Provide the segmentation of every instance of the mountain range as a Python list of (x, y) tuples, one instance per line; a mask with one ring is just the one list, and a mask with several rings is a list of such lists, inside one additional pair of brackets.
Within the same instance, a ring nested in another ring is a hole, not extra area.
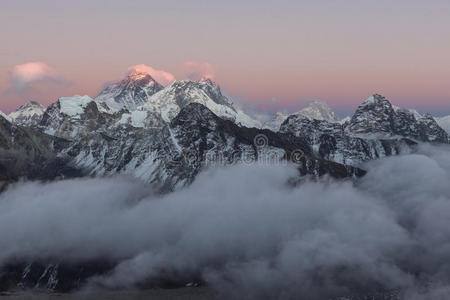
[[(122, 174), (133, 176), (151, 184), (161, 193), (171, 192), (191, 184), (200, 172), (209, 167), (255, 162), (273, 164), (290, 162), (297, 165), (299, 179), (326, 176), (343, 179), (347, 178), (355, 180), (367, 173), (364, 162), (391, 155), (414, 152), (418, 143), (449, 144), (449, 117), (437, 118), (394, 106), (383, 96), (375, 94), (359, 105), (352, 117), (340, 120), (327, 104), (315, 100), (298, 112), (290, 115), (278, 113), (268, 122), (262, 123), (248, 115), (222, 94), (220, 87), (211, 80), (191, 81), (185, 80), (175, 81), (165, 88), (146, 73), (132, 72), (124, 79), (107, 85), (95, 98), (84, 96), (63, 97), (45, 108), (37, 102), (28, 102), (9, 115), (0, 114), (0, 181), (3, 189), (10, 183), (21, 178), (45, 180), (85, 176), (107, 176)], [(11, 266), (0, 275), (1, 291), (20, 286), (65, 291), (79, 287), (89, 276), (109, 271), (113, 267), (96, 261), (90, 268), (46, 262), (29, 264), (20, 263)]]
[[(134, 71), (122, 80), (108, 84), (96, 97), (82, 96), (62, 97), (45, 108), (37, 102), (29, 101), (7, 116), (3, 114), (2, 123), (5, 140), (12, 139), (19, 145), (15, 132), (27, 132), (19, 138), (31, 137), (36, 143), (15, 152), (23, 154), (15, 158), (24, 168), (12, 171), (8, 162), (1, 165), (5, 178), (37, 177), (27, 166), (35, 161), (28, 154), (30, 149), (51, 154), (39, 158), (39, 162), (57, 159), (60, 164), (64, 162), (69, 173), (96, 176), (107, 176), (117, 174), (128, 174), (158, 186), (163, 191), (170, 191), (189, 184), (201, 170), (211, 165), (224, 165), (254, 161), (266, 161), (277, 162), (289, 160), (298, 162), (300, 173), (316, 176), (330, 174), (340, 177), (349, 177), (364, 173), (360, 166), (366, 161), (386, 156), (413, 151), (418, 142), (449, 143), (449, 135), (440, 125), (444, 127), (449, 118), (434, 119), (431, 115), (421, 115), (415, 111), (395, 107), (383, 96), (376, 94), (370, 97), (359, 106), (352, 117), (340, 120), (325, 102), (314, 101), (302, 110), (290, 115), (278, 113), (268, 122), (263, 123), (251, 117), (223, 95), (219, 86), (209, 79), (199, 81), (179, 80), (164, 87), (153, 79), (150, 74)], [(11, 152), (6, 146), (0, 153), (3, 162), (11, 158)], [(68, 176), (63, 171), (60, 176)]]

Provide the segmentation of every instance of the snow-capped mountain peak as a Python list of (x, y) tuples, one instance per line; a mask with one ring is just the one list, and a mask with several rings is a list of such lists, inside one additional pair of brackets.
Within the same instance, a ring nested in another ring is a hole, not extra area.
[(111, 113), (117, 112), (123, 109), (126, 109), (130, 111), (136, 110), (138, 106), (142, 105), (147, 101), (149, 97), (163, 89), (164, 87), (155, 80), (148, 73), (136, 70), (134, 70), (122, 80), (108, 85), (104, 88), (94, 100), (98, 104), (100, 111)]
[(297, 115), (301, 115), (303, 116), (311, 119), (322, 120), (333, 123), (338, 122), (339, 120), (334, 113), (327, 103), (321, 101), (315, 100), (314, 100), (306, 107), (294, 114)]
[(11, 121), (16, 124), (24, 126), (36, 126), (41, 120), (46, 108), (39, 103), (35, 101), (29, 101), (24, 104), (14, 111), (8, 115)]

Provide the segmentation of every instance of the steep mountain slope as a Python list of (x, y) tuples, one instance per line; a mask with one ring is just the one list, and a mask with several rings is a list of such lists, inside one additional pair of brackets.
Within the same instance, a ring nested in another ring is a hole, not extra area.
[(45, 107), (39, 103), (35, 101), (29, 101), (21, 106), (17, 109), (8, 115), (11, 120), (16, 124), (24, 126), (31, 127), (37, 126), (40, 122), (45, 111)]
[(98, 105), (100, 111), (111, 113), (114, 113), (124, 109), (131, 111), (136, 110), (137, 107), (144, 104), (148, 99), (151, 96), (164, 88), (164, 87), (153, 79), (148, 73), (136, 71), (134, 71), (124, 79), (116, 83), (111, 84), (105, 87), (94, 100)]

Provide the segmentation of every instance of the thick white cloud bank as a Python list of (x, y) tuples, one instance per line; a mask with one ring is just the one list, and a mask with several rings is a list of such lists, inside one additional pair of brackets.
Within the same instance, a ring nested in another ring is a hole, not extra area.
[[(389, 158), (368, 164), (370, 172), (355, 184), (324, 179), (319, 182), (307, 182), (293, 188), (286, 183), (297, 174), (293, 167), (241, 166), (212, 170), (202, 173), (189, 188), (163, 196), (154, 195), (148, 187), (137, 181), (121, 177), (105, 179), (77, 179), (44, 184), (38, 183), (18, 183), (0, 196), (0, 266), (14, 258), (29, 260), (55, 258), (78, 262), (107, 257), (119, 263), (111, 274), (90, 280), (94, 286), (129, 288), (163, 274), (179, 274), (202, 279), (222, 297), (228, 299), (326, 299), (337, 296), (397, 289), (404, 291), (406, 299), (446, 299), (450, 277), (450, 148), (423, 146), (417, 154)], [(425, 283), (435, 286), (428, 294), (416, 291)]]

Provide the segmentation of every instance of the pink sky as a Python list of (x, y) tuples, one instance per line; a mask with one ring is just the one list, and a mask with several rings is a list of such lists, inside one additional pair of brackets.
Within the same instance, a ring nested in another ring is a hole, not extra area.
[(136, 0), (131, 3), (120, 1), (83, 0), (74, 2), (51, 0), (38, 1), (6, 0), (0, 4), (0, 27), (9, 29), (0, 31), (0, 110), (8, 112), (30, 98), (48, 104), (63, 96), (86, 94), (94, 97), (105, 83), (123, 77), (132, 66), (144, 65), (152, 70), (165, 85), (173, 79), (197, 79), (205, 74), (215, 80), (230, 97), (254, 109), (271, 112), (286, 109), (294, 112), (311, 99), (319, 99), (327, 102), (342, 115), (347, 114), (372, 93), (381, 93), (398, 105), (441, 114), (450, 114), (450, 19), (450, 2), (437, 0), (430, 4), (423, 1), (353, 1), (282, 1), (228, 1), (223, 3), (208, 1), (166, 1), (162, 3)]

